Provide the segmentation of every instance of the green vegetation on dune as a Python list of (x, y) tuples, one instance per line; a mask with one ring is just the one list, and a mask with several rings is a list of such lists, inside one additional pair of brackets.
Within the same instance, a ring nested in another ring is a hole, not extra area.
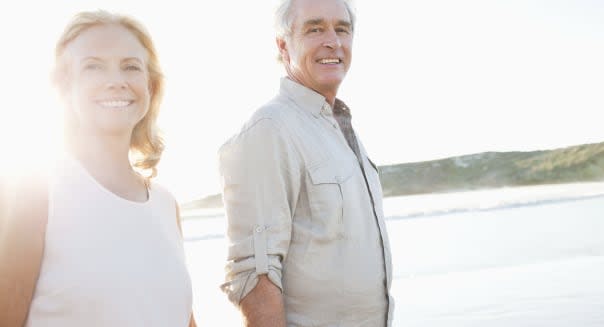
[(597, 181), (604, 181), (604, 143), (598, 143), (544, 151), (522, 152), (490, 152), (449, 158), (425, 162), (401, 164), (380, 167), (380, 174), (385, 196), (391, 196), (460, 190), (466, 190), (512, 186)]
[[(488, 152), (423, 162), (388, 165), (379, 167), (384, 196), (393, 196), (462, 190), (471, 190), (513, 186), (599, 181), (604, 181), (604, 142), (601, 143), (575, 146), (560, 149), (526, 152)], [(208, 197), (183, 204), (183, 209), (200, 208), (216, 208), (222, 206), (221, 196), (217, 194)]]

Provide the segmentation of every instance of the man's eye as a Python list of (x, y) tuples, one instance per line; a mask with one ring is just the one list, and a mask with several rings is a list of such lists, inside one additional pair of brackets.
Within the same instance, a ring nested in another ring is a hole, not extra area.
[(343, 33), (348, 34), (351, 32), (348, 29), (344, 28), (340, 28), (336, 29), (337, 34), (338, 33)]
[(321, 31), (321, 29), (317, 27), (313, 28), (310, 28), (308, 31), (308, 33), (317, 33)]

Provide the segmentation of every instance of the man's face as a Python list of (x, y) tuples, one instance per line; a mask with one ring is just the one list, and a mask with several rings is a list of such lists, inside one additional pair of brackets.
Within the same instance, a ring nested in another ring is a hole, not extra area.
[(291, 35), (277, 41), (284, 64), (289, 77), (301, 84), (312, 89), (328, 98), (334, 97), (350, 66), (352, 56), (351, 52), (353, 37), (351, 19), (344, 3), (340, 0), (294, 0), (292, 11), (293, 24)]

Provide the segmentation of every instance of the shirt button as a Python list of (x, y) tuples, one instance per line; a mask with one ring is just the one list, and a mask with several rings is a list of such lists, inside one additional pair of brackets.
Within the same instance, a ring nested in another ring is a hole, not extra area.
[(255, 229), (256, 233), (260, 233), (265, 229), (261, 226), (257, 226)]

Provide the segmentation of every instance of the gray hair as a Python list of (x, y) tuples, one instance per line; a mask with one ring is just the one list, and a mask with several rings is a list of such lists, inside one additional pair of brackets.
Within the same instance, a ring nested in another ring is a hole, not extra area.
[[(279, 38), (284, 38), (292, 34), (293, 15), (291, 11), (293, 2), (295, 0), (280, 0), (276, 10), (275, 11), (275, 24), (276, 36)], [(342, 0), (350, 17), (353, 32), (354, 30), (356, 19), (354, 7), (352, 0)]]

